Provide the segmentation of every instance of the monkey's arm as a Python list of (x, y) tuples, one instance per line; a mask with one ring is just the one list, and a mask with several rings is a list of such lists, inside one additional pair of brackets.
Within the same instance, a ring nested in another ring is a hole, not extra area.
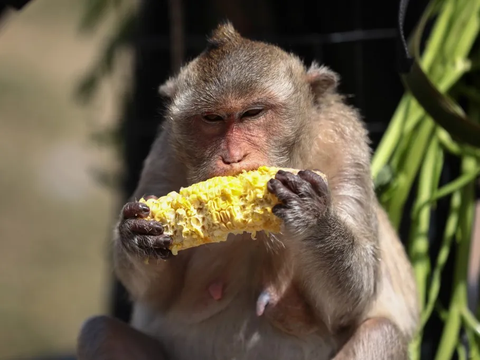
[[(159, 258), (169, 255), (165, 250), (169, 240), (163, 233), (162, 226), (142, 219), (150, 213), (134, 200), (149, 195), (161, 196), (182, 186), (183, 178), (181, 172), (182, 168), (172, 160), (172, 154), (164, 131), (155, 141), (145, 162), (138, 186), (130, 202), (124, 206), (114, 232), (113, 249), (115, 272), (135, 300), (154, 301), (157, 307), (163, 307), (168, 301), (175, 288), (176, 280), (181, 271), (174, 270), (179, 264), (180, 257), (171, 261), (163, 261)], [(141, 360), (166, 359), (163, 346), (159, 342), (128, 325), (115, 319), (104, 316), (91, 318), (84, 323), (78, 340), (77, 351), (79, 360), (124, 359), (137, 359)]]
[(374, 318), (367, 320), (358, 326), (354, 333), (343, 347), (335, 356), (332, 360), (377, 360), (381, 359), (396, 360), (408, 360), (408, 341), (395, 324), (390, 320), (383, 318)]
[(380, 275), (382, 285), (378, 290), (378, 294), (368, 313), (368, 319), (355, 326), (351, 335), (338, 352), (333, 360), (374, 360), (381, 359), (408, 360), (408, 344), (416, 332), (419, 319), (419, 312), (416, 288), (412, 269), (402, 245), (390, 224), (386, 213), (380, 207), (377, 212), (381, 253)]
[(156, 138), (148, 155), (144, 162), (143, 167), (137, 187), (133, 195), (137, 200), (143, 196), (154, 195), (158, 197), (165, 195), (171, 191), (178, 190), (181, 186), (186, 186), (186, 175), (184, 165), (177, 160), (174, 155), (174, 150), (169, 142), (169, 135), (171, 132), (169, 125), (166, 124), (157, 138)]
[(375, 296), (379, 275), (379, 268), (377, 232), (373, 193), (369, 194), (368, 181), (363, 188), (343, 188), (342, 184), (333, 180), (329, 187), (323, 179), (312, 171), (303, 171), (295, 175), (281, 171), (269, 184), (269, 188), (282, 200), (283, 205), (277, 205), (272, 211), (283, 220), (288, 235), (292, 237), (289, 245), (292, 251), (296, 253), (298, 276), (302, 281), (307, 296), (325, 321), (327, 326), (333, 331), (352, 324), (360, 319)]
[[(175, 284), (175, 280), (183, 271), (174, 271), (181, 261), (181, 256), (165, 261), (160, 260), (171, 255), (167, 249), (171, 240), (163, 234), (162, 225), (142, 219), (148, 216), (150, 210), (143, 212), (142, 205), (136, 202), (139, 198), (152, 195), (158, 197), (162, 196), (185, 185), (184, 167), (174, 159), (173, 152), (168, 141), (168, 129), (164, 129), (154, 142), (148, 156), (145, 161), (138, 185), (129, 203), (124, 206), (114, 233), (113, 253), (116, 274), (127, 288), (131, 296), (136, 299), (148, 300), (149, 296), (154, 299), (160, 307), (162, 300), (167, 299)], [(164, 294), (148, 294), (155, 289), (162, 289)], [(159, 282), (158, 286), (152, 286), (152, 282)]]

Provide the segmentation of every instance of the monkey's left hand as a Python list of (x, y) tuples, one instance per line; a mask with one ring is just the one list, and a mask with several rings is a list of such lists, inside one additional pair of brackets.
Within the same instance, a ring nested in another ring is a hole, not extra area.
[(307, 234), (311, 231), (315, 230), (320, 222), (324, 219), (331, 204), (330, 193), (326, 181), (319, 175), (309, 170), (305, 170), (299, 171), (297, 175), (279, 169), (274, 179), (269, 180), (267, 186), (268, 190), (277, 196), (282, 203), (273, 207), (272, 212), (277, 216), (283, 220), (287, 231), (293, 235)]

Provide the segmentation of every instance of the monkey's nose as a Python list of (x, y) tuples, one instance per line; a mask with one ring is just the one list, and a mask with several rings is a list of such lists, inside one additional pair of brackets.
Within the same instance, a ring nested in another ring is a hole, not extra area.
[(222, 155), (221, 158), (224, 164), (229, 165), (240, 162), (246, 158), (247, 154), (243, 153), (238, 153), (240, 154), (232, 154)]

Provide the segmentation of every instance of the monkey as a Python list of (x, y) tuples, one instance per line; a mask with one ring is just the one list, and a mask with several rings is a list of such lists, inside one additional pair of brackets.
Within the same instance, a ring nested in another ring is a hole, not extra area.
[[(245, 38), (228, 21), (220, 24), (211, 34), (205, 49), (159, 87), (159, 92), (166, 100), (165, 120), (144, 162), (137, 189), (122, 210), (114, 231), (113, 250), (115, 272), (130, 294), (134, 305), (130, 324), (105, 316), (91, 316), (81, 327), (77, 347), (78, 359), (199, 360), (209, 359), (404, 360), (408, 358), (408, 345), (415, 333), (419, 320), (417, 293), (412, 267), (404, 248), (376, 196), (370, 169), (371, 149), (367, 130), (358, 110), (347, 102), (338, 89), (340, 76), (328, 67), (314, 62), (308, 66), (297, 56), (269, 43)], [(163, 196), (182, 187), (217, 176), (234, 175), (244, 170), (253, 170), (262, 165), (301, 169), (297, 174), (279, 170), (268, 183), (268, 190), (281, 200), (271, 211), (283, 221), (280, 234), (258, 233), (255, 241), (249, 234), (231, 235), (226, 242), (207, 244), (172, 254), (168, 248), (172, 241), (159, 222), (146, 220), (150, 208), (134, 199)], [(312, 170), (326, 173), (326, 181)]]

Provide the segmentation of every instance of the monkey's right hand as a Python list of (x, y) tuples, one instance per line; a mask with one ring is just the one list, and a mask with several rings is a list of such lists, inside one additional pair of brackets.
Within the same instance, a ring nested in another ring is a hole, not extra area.
[(172, 237), (164, 234), (164, 230), (162, 224), (156, 221), (149, 221), (144, 219), (150, 215), (150, 209), (146, 204), (138, 202), (129, 202), (122, 209), (120, 221), (118, 225), (118, 231), (121, 243), (127, 251), (135, 255), (142, 256), (165, 259), (169, 258), (173, 255), (168, 248), (172, 243)]

